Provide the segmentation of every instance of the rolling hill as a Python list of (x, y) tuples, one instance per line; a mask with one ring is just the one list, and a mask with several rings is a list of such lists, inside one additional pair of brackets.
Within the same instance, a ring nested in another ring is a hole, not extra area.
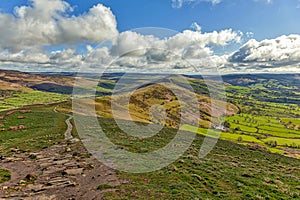
[[(84, 74), (79, 77), (80, 86), (83, 92), (79, 101), (95, 108), (99, 123), (111, 141), (119, 148), (138, 153), (150, 152), (168, 144), (180, 129), (186, 133), (197, 133), (196, 138), (186, 153), (168, 167), (154, 172), (137, 175), (105, 169), (101, 166), (92, 168), (98, 162), (88, 153), (80, 142), (71, 143), (64, 140), (64, 133), (67, 126), (65, 121), (72, 112), (71, 90), (74, 79), (74, 74), (33, 74), (1, 70), (0, 75), (0, 90), (1, 94), (0, 105), (0, 161), (13, 160), (4, 165), (13, 167), (9, 171), (16, 173), (25, 160), (27, 164), (34, 166), (38, 163), (46, 164), (50, 160), (50, 169), (46, 167), (39, 168), (41, 174), (36, 179), (20, 184), (27, 174), (18, 174), (20, 180), (6, 170), (0, 168), (0, 181), (3, 186), (9, 185), (8, 189), (1, 189), (0, 193), (6, 191), (6, 195), (25, 195), (41, 183), (47, 188), (49, 172), (54, 170), (53, 178), (66, 180), (71, 177), (64, 173), (64, 164), (58, 168), (55, 163), (63, 163), (64, 159), (76, 160), (76, 167), (84, 168), (81, 178), (76, 178), (78, 186), (63, 186), (56, 188), (57, 195), (82, 197), (85, 193), (84, 189), (93, 184), (92, 193), (106, 199), (165, 199), (276, 199), (299, 199), (300, 173), (299, 169), (300, 155), (300, 131), (299, 86), (300, 80), (298, 75), (228, 75), (223, 77), (225, 89), (224, 92), (212, 75), (209, 79), (214, 98), (210, 97), (206, 83), (201, 77), (176, 75), (168, 76), (153, 83), (145, 81), (158, 75), (143, 75), (133, 74), (127, 77), (130, 85), (126, 86), (126, 80), (121, 86), (122, 90), (118, 90), (112, 95), (117, 83), (124, 74), (106, 74), (98, 81), (94, 75)], [(116, 125), (115, 118), (126, 124), (133, 121), (141, 125), (152, 123), (165, 125), (155, 136), (143, 139), (128, 135)], [(221, 137), (213, 150), (203, 160), (198, 157), (199, 150), (209, 127)], [(55, 151), (58, 145), (62, 149), (58, 152), (59, 160), (33, 156)], [(38, 194), (54, 194), (50, 189), (43, 189)], [(188, 98), (195, 96), (196, 103), (190, 105)], [(78, 137), (75, 125), (72, 131), (73, 137)], [(214, 126), (223, 121), (222, 129)], [(91, 87), (96, 81), (98, 88)], [(113, 182), (109, 179), (113, 173), (114, 178)], [(178, 94), (185, 100), (180, 102)], [(25, 105), (28, 112), (21, 110)], [(188, 80), (189, 86), (182, 80)], [(112, 102), (115, 110), (112, 114)], [(16, 131), (13, 127), (22, 127)], [(95, 178), (101, 176), (102, 180)]]

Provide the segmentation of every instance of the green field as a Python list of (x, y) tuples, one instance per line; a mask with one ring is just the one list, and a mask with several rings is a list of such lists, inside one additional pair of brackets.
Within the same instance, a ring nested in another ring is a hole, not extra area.
[(26, 91), (18, 92), (20, 91), (14, 91), (10, 96), (3, 99), (1, 100), (0, 98), (0, 111), (4, 110), (8, 110), (22, 107), (23, 106), (35, 104), (47, 104), (51, 103), (64, 101), (68, 99), (69, 97), (70, 96), (56, 93), (45, 92), (32, 90), (30, 89), (26, 89)]
[[(292, 129), (284, 126), (283, 121), (293, 122), (296, 120), (286, 118), (282, 121), (279, 119), (266, 116), (254, 116), (247, 114), (241, 114), (233, 116), (227, 117), (224, 119), (230, 124), (230, 128), (227, 132), (223, 132), (215, 130), (211, 130), (218, 135), (220, 135), (220, 139), (232, 141), (240, 143), (249, 144), (257, 144), (268, 149), (273, 152), (285, 154), (290, 153), (282, 150), (283, 147), (288, 147), (296, 149), (300, 149), (300, 131), (298, 130)], [(206, 136), (206, 129), (196, 127), (188, 125), (183, 125), (181, 128), (182, 130), (194, 132)]]
[[(1, 143), (0, 148), (1, 154), (9, 154), (11, 148), (17, 148), (20, 150), (27, 151), (38, 150), (51, 145), (55, 144), (55, 143), (64, 139), (64, 135), (63, 134), (67, 127), (66, 126), (65, 121), (67, 117), (59, 113), (53, 112), (54, 106), (40, 106), (38, 107), (32, 107), (25, 109), (33, 112), (27, 113), (22, 113), (17, 111), (11, 115), (7, 115), (8, 112), (1, 112), (0, 116), (4, 116), (4, 119), (0, 119), (0, 130), (3, 129), (0, 133), (0, 141)], [(17, 126), (23, 125), (25, 128), (21, 130), (9, 130), (12, 126)], [(23, 119), (17, 119), (19, 118), (25, 118)]]

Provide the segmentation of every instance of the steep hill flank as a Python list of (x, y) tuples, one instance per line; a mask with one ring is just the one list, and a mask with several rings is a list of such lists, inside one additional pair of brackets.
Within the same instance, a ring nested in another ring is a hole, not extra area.
[[(216, 122), (219, 117), (227, 115), (232, 115), (238, 112), (238, 108), (235, 106), (224, 101), (212, 99), (206, 95), (194, 94), (189, 90), (174, 84), (166, 83), (160, 83), (146, 86), (136, 90), (130, 97), (130, 93), (121, 94), (110, 97), (96, 98), (96, 108), (98, 115), (105, 117), (113, 117), (111, 109), (111, 103), (113, 99), (115, 108), (114, 117), (122, 119), (128, 120), (127, 110), (128, 102), (126, 99), (130, 99), (129, 108), (130, 117), (135, 121), (150, 123), (152, 122), (157, 123), (163, 123), (163, 110), (165, 110), (167, 115), (166, 125), (170, 127), (177, 127), (182, 119), (182, 123), (194, 123), (198, 121), (198, 116), (196, 111), (199, 110), (200, 116), (200, 125), (204, 127), (210, 127), (210, 121)], [(191, 105), (189, 99), (194, 96), (197, 97), (198, 105)], [(181, 93), (181, 98), (186, 99), (180, 102), (179, 101), (174, 93)], [(214, 113), (212, 113), (212, 102), (214, 107)], [(153, 110), (151, 115), (148, 110)], [(227, 110), (221, 108), (222, 106), (227, 108)]]

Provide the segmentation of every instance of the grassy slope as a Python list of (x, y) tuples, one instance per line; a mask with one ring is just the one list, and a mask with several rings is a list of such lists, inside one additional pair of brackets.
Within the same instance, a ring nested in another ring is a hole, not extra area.
[[(2, 124), (1, 129), (4, 127), (5, 131), (0, 132), (0, 140), (1, 144), (0, 146), (1, 154), (6, 154), (10, 152), (10, 148), (18, 148), (25, 151), (38, 150), (51, 145), (55, 143), (64, 139), (64, 135), (63, 134), (66, 129), (65, 121), (67, 117), (59, 113), (53, 112), (54, 106), (40, 106), (38, 107), (31, 107), (26, 109), (31, 110), (33, 112), (23, 114), (18, 112), (7, 116), (5, 112), (1, 112), (0, 116), (5, 116), (4, 120), (0, 120), (0, 124)], [(24, 125), (26, 129), (14, 131), (10, 131), (8, 127), (14, 126), (18, 126), (20, 125)], [(17, 119), (21, 116), (25, 116), (25, 119)]]
[(50, 103), (55, 101), (60, 101), (67, 98), (67, 95), (63, 95), (58, 93), (49, 93), (32, 89), (35, 85), (42, 84), (55, 84), (58, 88), (64, 86), (72, 86), (73, 78), (60, 76), (35, 75), (21, 72), (15, 71), (0, 70), (0, 110), (9, 109), (13, 109), (21, 106), (34, 104), (39, 103)]
[[(120, 186), (114, 191), (105, 194), (105, 199), (231, 199), (278, 199), (279, 196), (282, 199), (299, 199), (300, 179), (300, 170), (299, 168), (300, 160), (284, 157), (280, 155), (270, 153), (264, 150), (219, 140), (218, 144), (206, 158), (202, 159), (197, 158), (203, 139), (199, 134), (189, 150), (176, 162), (164, 169), (151, 173), (134, 175), (125, 173), (119, 173), (119, 176), (128, 180), (128, 183)], [(169, 142), (176, 133), (175, 129), (165, 129), (155, 137), (143, 140), (139, 140), (128, 136), (120, 131), (113, 120), (101, 118), (100, 123), (112, 141), (128, 150), (135, 152), (146, 152), (159, 148)]]
[[(211, 118), (210, 104), (210, 100), (209, 96), (205, 95), (197, 94), (195, 96), (200, 103), (199, 107), (196, 105), (189, 105), (188, 102), (179, 102), (176, 97), (172, 91), (178, 91), (183, 94), (184, 94), (185, 98), (189, 98), (194, 95), (188, 90), (182, 87), (169, 84), (167, 86), (155, 84), (138, 89), (134, 93), (130, 98), (129, 111), (133, 120), (141, 122), (150, 123), (148, 122), (161, 123), (158, 121), (154, 121), (157, 119), (149, 117), (149, 112), (150, 108), (154, 105), (160, 105), (166, 110), (168, 118), (166, 122), (166, 126), (171, 127), (176, 127), (179, 123), (180, 118), (178, 117), (181, 107), (187, 107), (190, 112), (183, 116), (189, 116), (187, 117), (183, 117), (182, 120), (188, 122), (196, 121), (195, 111), (197, 108), (200, 112), (201, 118), (200, 126), (205, 127), (209, 127)], [(126, 111), (127, 106), (126, 102), (123, 102), (124, 97), (128, 97), (127, 93), (119, 95), (116, 95), (112, 97), (104, 97), (96, 99), (96, 106), (97, 114), (100, 116), (112, 118), (111, 107), (111, 98), (118, 102), (118, 106)], [(222, 106), (227, 106), (227, 110), (232, 114), (236, 113), (238, 112), (238, 108), (232, 104), (227, 103), (219, 100), (214, 101), (217, 111), (221, 110), (220, 113), (215, 113), (219, 116), (214, 116), (215, 118), (223, 115), (222, 110)], [(124, 114), (124, 112), (118, 111), (114, 117), (126, 120), (130, 120)]]
[(0, 111), (3, 110), (8, 110), (17, 108), (28, 105), (37, 104), (41, 104), (57, 102), (63, 101), (68, 99), (69, 97), (68, 95), (64, 95), (55, 93), (44, 92), (40, 91), (36, 91), (31, 89), (25, 88), (24, 91), (18, 92), (20, 91), (14, 91), (11, 96), (6, 98), (2, 100), (0, 100)]
[[(198, 198), (241, 199), (276, 199), (280, 197), (284, 199), (299, 198), (299, 167), (300, 161), (275, 154), (271, 154), (265, 151), (220, 140), (217, 146), (205, 160), (197, 159), (197, 153), (203, 138), (197, 135), (197, 139), (187, 153), (175, 163), (170, 166), (155, 173), (135, 175), (120, 173), (120, 176), (129, 179), (129, 183), (121, 186), (117, 191), (106, 195), (107, 199), (128, 199), (132, 198), (141, 199), (194, 199)], [(299, 113), (299, 108), (294, 104), (267, 102), (266, 98), (275, 99), (277, 93), (265, 92), (258, 94), (254, 92), (267, 89), (265, 85), (258, 84), (249, 89), (241, 86), (227, 86), (232, 92), (228, 94), (230, 101), (236, 103), (244, 113), (249, 113), (247, 117), (243, 114), (228, 118), (233, 129), (238, 127), (242, 129), (231, 133), (221, 133), (221, 138), (238, 142), (253, 142), (262, 145), (267, 141), (278, 140), (278, 145), (299, 143), (297, 126), (300, 122), (293, 118)], [(13, 125), (25, 125), (27, 129), (20, 131), (10, 131), (0, 132), (1, 152), (9, 152), (9, 148), (17, 147), (24, 150), (36, 150), (52, 144), (63, 139), (62, 133), (65, 128), (65, 116), (53, 112), (51, 107), (33, 108), (34, 113), (22, 114), (27, 117), (24, 121), (15, 119), (19, 114), (12, 115), (0, 121), (6, 128)], [(164, 146), (170, 139), (175, 132), (171, 129), (167, 129), (155, 139), (146, 141), (134, 140), (119, 132), (111, 120), (107, 119), (102, 119), (111, 138), (115, 143), (136, 152), (143, 152)], [(194, 80), (194, 87), (199, 91), (205, 91), (205, 87)], [(29, 92), (29, 101), (40, 98), (45, 93), (40, 93), (33, 98)], [(27, 96), (22, 96), (17, 100), (12, 102), (21, 106), (18, 102)], [(200, 133), (205, 134), (205, 129), (201, 129)], [(142, 113), (141, 118), (148, 113)], [(252, 96), (248, 94), (255, 93), (256, 95)], [(241, 136), (243, 141), (238, 141)], [(277, 119), (279, 115), (281, 122)], [(264, 98), (258, 100), (260, 96)], [(262, 137), (257, 140), (257, 136)], [(51, 93), (48, 93), (52, 97)]]
[[(129, 183), (119, 186), (115, 192), (110, 192), (105, 195), (106, 199), (193, 199), (197, 198), (222, 199), (276, 199), (279, 195), (283, 199), (299, 198), (300, 173), (299, 168), (300, 161), (295, 159), (287, 158), (251, 147), (247, 147), (220, 140), (215, 148), (206, 158), (201, 160), (197, 156), (203, 138), (198, 135), (189, 151), (176, 162), (166, 168), (153, 173), (135, 175), (123, 173), (119, 173), (120, 178), (128, 179)], [(65, 116), (53, 112), (53, 107), (34, 107), (30, 109), (34, 112), (25, 114), (27, 118), (21, 123), (29, 128), (22, 131), (2, 132), (0, 135), (1, 139), (7, 141), (1, 144), (1, 152), (17, 146), (21, 149), (28, 150), (34, 150), (39, 149), (63, 138), (62, 134), (66, 128), (64, 122)], [(100, 124), (114, 143), (134, 152), (145, 152), (162, 147), (171, 140), (176, 132), (174, 129), (165, 129), (157, 136), (149, 139), (139, 140), (128, 136), (120, 131), (112, 119), (101, 118)], [(21, 121), (15, 118), (21, 114), (16, 113), (5, 118), (4, 123), (4, 127), (19, 124)], [(2, 175), (8, 176), (7, 172), (3, 171)]]
[[(17, 112), (11, 115), (6, 115), (7, 112), (0, 112), (0, 116), (5, 116), (5, 118), (0, 120), (0, 129), (6, 129), (0, 132), (0, 156), (10, 155), (11, 151), (9, 150), (17, 148), (22, 151), (30, 151), (39, 150), (46, 147), (50, 146), (57, 142), (61, 141), (65, 138), (63, 134), (66, 129), (66, 125), (64, 122), (67, 117), (61, 114), (53, 112), (54, 106), (39, 106), (37, 107), (31, 107), (26, 109), (33, 111), (30, 113), (26, 113), (22, 114)], [(0, 183), (10, 180), (11, 175), (10, 172), (4, 169), (0, 168)], [(25, 125), (25, 130), (11, 131), (8, 130), (10, 126), (18, 126), (20, 125)], [(25, 116), (27, 119), (16, 119), (20, 116)]]
[[(287, 147), (297, 148), (300, 142), (300, 121), (296, 120), (295, 116), (300, 115), (300, 110), (297, 105), (272, 102), (264, 102), (251, 97), (251, 92), (253, 92), (253, 88), (257, 88), (258, 86), (251, 88), (243, 86), (238, 86), (226, 85), (227, 90), (231, 90), (234, 92), (227, 94), (230, 101), (235, 103), (239, 106), (242, 113), (234, 116), (228, 116), (224, 119), (230, 123), (230, 129), (228, 133), (225, 132), (221, 133), (221, 139), (228, 140), (240, 143), (252, 145), (254, 143), (268, 149), (272, 152), (290, 154), (290, 152), (281, 149)], [(178, 106), (175, 101), (169, 102), (166, 99), (166, 94), (172, 94), (161, 86), (151, 85), (137, 90), (131, 98), (130, 109), (130, 113), (134, 121), (137, 121), (149, 123), (150, 120), (148, 112), (149, 108), (155, 104), (162, 105), (168, 111), (169, 115), (173, 121), (167, 122), (167, 126), (174, 124), (174, 120), (178, 114)], [(96, 108), (100, 116), (112, 118), (110, 107), (110, 97), (98, 98), (96, 102)], [(202, 119), (199, 125), (205, 128), (210, 126), (210, 118), (206, 107), (200, 106), (200, 110)], [(190, 79), (192, 85), (195, 91), (201, 93), (205, 93), (205, 84), (200, 80)], [(207, 131), (201, 127), (198, 131), (195, 127), (186, 127), (180, 127), (188, 131), (198, 132), (203, 135)], [(198, 98), (200, 102), (209, 102), (208, 96), (198, 94)], [(228, 104), (229, 109), (231, 108), (235, 113), (238, 111), (232, 104)], [(275, 99), (274, 93), (270, 92), (269, 99)], [(129, 120), (120, 114), (114, 117)], [(124, 98), (123, 94), (116, 98)], [(277, 146), (272, 145), (276, 140)], [(180, 85), (179, 78), (177, 85)], [(296, 154), (292, 156), (300, 156)], [(234, 96), (238, 94), (240, 96)]]

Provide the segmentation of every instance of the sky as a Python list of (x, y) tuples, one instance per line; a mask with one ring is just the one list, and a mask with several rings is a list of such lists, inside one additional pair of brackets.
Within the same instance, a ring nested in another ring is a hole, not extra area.
[[(0, 5), (0, 69), (11, 69), (23, 71), (95, 71), (100, 70), (130, 72), (160, 72), (193, 74), (198, 73), (208, 73), (217, 70), (223, 73), (291, 73), (298, 72), (300, 68), (300, 0), (151, 0), (130, 0), (126, 1), (114, 0), (91, 0), (87, 1), (71, 0), (1, 0)], [(150, 29), (144, 27), (158, 27)]]

